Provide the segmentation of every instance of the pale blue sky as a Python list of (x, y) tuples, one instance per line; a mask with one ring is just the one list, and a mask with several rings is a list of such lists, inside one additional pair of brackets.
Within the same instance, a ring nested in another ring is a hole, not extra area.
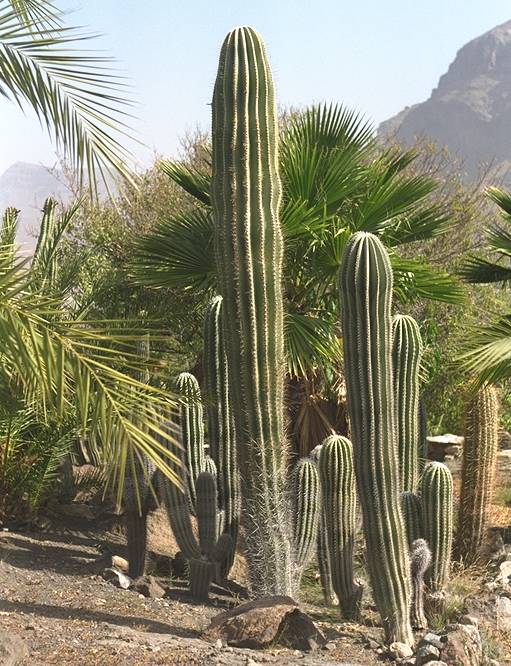
[[(362, 112), (376, 124), (408, 105), (426, 99), (462, 44), (511, 18), (510, 0), (430, 0), (421, 3), (404, 0), (361, 0), (349, 2), (342, 0), (178, 0), (56, 0), (59, 6), (72, 12), (67, 21), (104, 33), (99, 43), (116, 57), (131, 80), (138, 103), (136, 128), (148, 149), (137, 151), (141, 164), (149, 164), (154, 150), (161, 154), (175, 154), (184, 133), (198, 125), (207, 130), (209, 123), (209, 108), (219, 49), (225, 33), (234, 26), (248, 24), (258, 29), (265, 39), (272, 64), (280, 104), (297, 106), (322, 101), (339, 101)], [(25, 118), (14, 106), (1, 101), (0, 173), (17, 160), (50, 164), (55, 161), (54, 149), (29, 112)]]

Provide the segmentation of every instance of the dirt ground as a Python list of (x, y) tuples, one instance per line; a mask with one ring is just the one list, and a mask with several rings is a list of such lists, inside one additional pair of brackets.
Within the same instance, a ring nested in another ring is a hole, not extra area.
[[(95, 528), (73, 517), (57, 527), (49, 525), (42, 531), (18, 532), (0, 531), (0, 630), (20, 636), (28, 646), (29, 655), (20, 663), (32, 666), (52, 664), (92, 665), (171, 664), (236, 664), (253, 666), (258, 663), (298, 663), (309, 666), (345, 663), (371, 666), (377, 663), (376, 653), (365, 647), (368, 637), (380, 638), (378, 628), (339, 624), (335, 616), (325, 616), (324, 608), (307, 607), (331, 641), (329, 649), (309, 655), (284, 649), (273, 649), (259, 652), (215, 646), (200, 639), (201, 632), (207, 627), (211, 618), (233, 602), (225, 598), (216, 597), (207, 605), (194, 603), (183, 589), (169, 587), (166, 599), (149, 599), (132, 591), (118, 589), (98, 575), (104, 564), (98, 545), (107, 546), (113, 554), (125, 555), (124, 541), (119, 527)], [(161, 517), (155, 516), (149, 528), (151, 549), (168, 553), (170, 536)], [(168, 580), (161, 579), (161, 584), (168, 585)]]

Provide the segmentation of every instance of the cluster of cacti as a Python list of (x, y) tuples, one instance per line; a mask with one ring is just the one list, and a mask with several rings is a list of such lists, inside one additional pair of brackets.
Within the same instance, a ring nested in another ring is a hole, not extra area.
[(432, 562), (426, 576), (426, 581), (429, 589), (433, 592), (442, 592), (447, 584), (449, 577), (452, 549), (453, 527), (453, 485), (451, 473), (445, 464), (433, 461), (426, 465), (421, 478), (421, 491), (423, 534), (430, 548), (432, 556)]
[(363, 589), (361, 585), (354, 577), (353, 566), (356, 526), (356, 493), (351, 441), (335, 434), (324, 440), (320, 451), (318, 464), (321, 484), (322, 511), (325, 519), (325, 538), (326, 551), (323, 556), (327, 558), (333, 588), (338, 599), (342, 615), (347, 618), (358, 618)]
[(420, 446), (419, 425), (419, 370), (423, 348), (420, 331), (417, 323), (412, 317), (405, 315), (394, 315), (392, 329), (392, 352), (397, 435), (402, 490), (412, 492), (417, 491), (419, 480), (419, 450)]
[(387, 641), (411, 644), (413, 639), (410, 623), (410, 567), (405, 527), (400, 507), (400, 486), (392, 362), (392, 327), (391, 306), (393, 278), (389, 257), (380, 240), (372, 234), (358, 231), (350, 238), (344, 252), (340, 280), (345, 368), (358, 492), (363, 514), (363, 524), (367, 549), (367, 564), (374, 598), (382, 620)]
[(241, 27), (229, 33), (222, 46), (212, 105), (212, 179), (211, 192), (219, 283), (225, 311), (226, 348), (238, 454), (242, 477), (246, 553), (252, 587), (254, 594), (293, 594), (296, 586), (293, 563), (293, 542), (291, 510), (286, 484), (288, 453), (284, 428), (284, 334), (282, 280), (283, 245), (279, 219), (281, 187), (278, 171), (278, 122), (272, 78), (263, 43), (259, 35), (251, 28)]
[(488, 517), (488, 512), (493, 492), (496, 458), (498, 447), (498, 400), (496, 388), (490, 386), (484, 386), (467, 400), (465, 411), (465, 423), (462, 476), (457, 534), (457, 556), (466, 564), (471, 564), (477, 560), (484, 540)]
[(198, 533), (198, 541), (195, 536), (192, 524), (189, 496), (186, 488), (180, 488), (173, 484), (167, 483), (163, 484), (163, 496), (169, 520), (175, 537), (181, 551), (188, 560), (190, 589), (193, 597), (207, 600), (211, 581), (221, 577), (220, 570), (232, 551), (233, 547), (231, 536), (222, 532), (223, 526), (223, 512), (218, 509), (217, 502), (218, 493), (216, 479), (210, 472), (201, 472), (195, 481), (196, 497), (196, 513)]

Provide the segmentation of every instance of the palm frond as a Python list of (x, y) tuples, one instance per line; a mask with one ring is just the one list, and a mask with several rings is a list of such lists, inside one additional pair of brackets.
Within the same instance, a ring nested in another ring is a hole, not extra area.
[(485, 383), (498, 383), (511, 378), (511, 316), (507, 316), (490, 325), (476, 329), (468, 342), (469, 348), (460, 358), (463, 367), (477, 376), (476, 382), (479, 387)]
[(210, 190), (210, 177), (194, 168), (181, 162), (166, 160), (162, 160), (159, 164), (161, 171), (167, 175), (172, 180), (201, 203), (208, 206), (211, 205)]
[(479, 257), (472, 256), (465, 261), (459, 272), (461, 278), (467, 282), (475, 284), (490, 283), (501, 283), (505, 284), (511, 282), (511, 267), (489, 261)]
[(495, 187), (489, 187), (486, 191), (489, 198), (499, 206), (505, 215), (509, 216), (511, 219), (511, 194), (500, 189)]
[(287, 364), (288, 374), (292, 377), (305, 376), (315, 368), (333, 364), (340, 361), (342, 357), (341, 346), (338, 338), (334, 335), (332, 327), (328, 322), (319, 317), (292, 312), (286, 314), (285, 323), (285, 329)]
[(51, 28), (58, 29), (61, 25), (61, 13), (50, 0), (7, 0), (17, 16), (19, 21), (27, 27), (35, 30), (40, 26), (44, 28)]
[(422, 298), (453, 304), (459, 304), (463, 302), (465, 297), (462, 284), (454, 277), (444, 271), (424, 262), (401, 258), (392, 253), (391, 258), (392, 267), (394, 274), (394, 292), (402, 302), (408, 302)]
[(24, 2), (13, 3), (7, 0), (0, 0), (0, 94), (18, 104), (20, 108), (31, 107), (78, 174), (83, 184), (87, 174), (90, 187), (95, 191), (97, 179), (101, 179), (108, 190), (110, 178), (118, 176), (134, 182), (130, 166), (131, 156), (120, 140), (128, 137), (133, 138), (127, 122), (132, 104), (126, 97), (127, 86), (122, 78), (113, 74), (110, 59), (80, 49), (80, 44), (89, 37), (72, 28), (56, 28), (38, 25), (37, 32), (20, 20), (20, 10), (28, 16), (38, 3), (44, 8), (44, 3)]
[(210, 211), (199, 207), (191, 212), (178, 215), (158, 224), (155, 229), (138, 240), (134, 249), (134, 259), (130, 268), (133, 278), (140, 284), (155, 287), (178, 287), (207, 289), (214, 281), (213, 236), (213, 225)]

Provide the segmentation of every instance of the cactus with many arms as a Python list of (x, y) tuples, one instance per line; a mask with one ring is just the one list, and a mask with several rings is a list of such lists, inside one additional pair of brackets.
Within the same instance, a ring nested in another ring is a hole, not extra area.
[(410, 492), (403, 492), (401, 495), (401, 507), (405, 523), (409, 547), (411, 548), (414, 541), (421, 538), (422, 532), (422, 516), (421, 499), (417, 494)]
[(225, 576), (232, 566), (239, 528), (240, 514), (240, 484), (235, 442), (233, 417), (229, 389), (227, 362), (224, 338), (222, 296), (216, 296), (211, 301), (206, 311), (204, 327), (204, 374), (208, 423), (208, 440), (211, 456), (216, 466), (219, 492), (219, 505), (224, 513), (224, 531), (232, 537), (233, 550), (226, 562)]
[(205, 456), (203, 410), (200, 388), (196, 378), (190, 373), (184, 372), (179, 374), (175, 382), (175, 387), (180, 399), (180, 415), (179, 419), (181, 428), (182, 438), (186, 454), (186, 468), (188, 472), (187, 482), (192, 509), (196, 507), (196, 498), (195, 483), (200, 473), (204, 470)]
[(320, 512), (320, 491), (318, 470), (314, 461), (310, 457), (300, 459), (293, 471), (292, 481), (293, 491), (293, 509), (294, 547), (299, 576), (312, 557), (315, 548)]
[(322, 503), (326, 526), (327, 552), (332, 578), (333, 587), (338, 598), (342, 615), (347, 618), (358, 618), (363, 588), (353, 575), (353, 561), (356, 526), (356, 493), (351, 442), (343, 436), (333, 435), (324, 439), (319, 458), (319, 467), (322, 496)]
[(293, 564), (291, 511), (286, 485), (288, 450), (284, 428), (284, 328), (282, 286), (283, 244), (279, 218), (281, 187), (278, 171), (278, 121), (271, 73), (262, 38), (252, 28), (242, 27), (229, 32), (222, 46), (212, 105), (212, 138), (213, 160), (211, 191), (219, 285), (223, 300), (230, 393), (232, 402), (239, 463), (242, 470), (243, 517), (246, 530), (246, 552), (250, 580), (254, 594), (294, 594), (296, 580)]
[(394, 395), (396, 412), (397, 434), (402, 490), (416, 493), (419, 483), (419, 450), (420, 446), (419, 437), (419, 371), (423, 348), (422, 340), (417, 322), (411, 316), (398, 314), (394, 316), (392, 324)]
[(426, 578), (427, 585), (432, 592), (442, 592), (445, 588), (449, 578), (452, 546), (453, 526), (453, 486), (451, 473), (445, 464), (434, 461), (427, 464), (423, 472), (421, 481), (422, 517), (424, 536), (430, 548), (432, 555), (432, 563)]
[(493, 494), (496, 458), (498, 447), (498, 402), (497, 389), (487, 384), (468, 398), (465, 409), (465, 424), (462, 473), (457, 538), (457, 556), (466, 564), (471, 564), (477, 560), (484, 540), (488, 519), (488, 511)]
[(387, 642), (398, 641), (410, 645), (414, 642), (410, 624), (410, 569), (405, 527), (400, 507), (400, 485), (392, 371), (392, 329), (391, 307), (393, 276), (388, 255), (379, 238), (363, 231), (352, 235), (345, 248), (340, 275), (340, 282), (345, 368), (357, 484), (363, 515), (363, 521), (367, 550), (367, 564), (375, 602), (381, 617)]

